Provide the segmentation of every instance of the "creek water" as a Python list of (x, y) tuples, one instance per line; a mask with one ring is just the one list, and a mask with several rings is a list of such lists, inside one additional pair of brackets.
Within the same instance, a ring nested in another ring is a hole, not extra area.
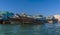
[(13, 24), (15, 25), (8, 24), (2, 25), (4, 24), (0, 24), (0, 35), (60, 35), (60, 23), (53, 23), (55, 24), (51, 23), (53, 24), (46, 23), (45, 24), (39, 25), (30, 25), (26, 24), (24, 25), (17, 25)]

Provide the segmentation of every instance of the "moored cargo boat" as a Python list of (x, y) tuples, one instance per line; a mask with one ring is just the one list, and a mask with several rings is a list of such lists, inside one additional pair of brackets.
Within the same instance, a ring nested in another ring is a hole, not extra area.
[(55, 18), (50, 16), (51, 17), (47, 17), (47, 18), (42, 15), (30, 16), (32, 15), (28, 16), (24, 13), (22, 15), (10, 13), (8, 11), (7, 13), (0, 15), (0, 23), (3, 24), (16, 24), (14, 23), (21, 24), (40, 24), (47, 23), (51, 23), (56, 22), (56, 19)]

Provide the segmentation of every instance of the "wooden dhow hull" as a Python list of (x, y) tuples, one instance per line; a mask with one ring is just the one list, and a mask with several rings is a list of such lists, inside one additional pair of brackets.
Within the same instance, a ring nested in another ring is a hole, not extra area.
[(22, 17), (18, 18), (9, 18), (9, 20), (5, 20), (4, 22), (4, 20), (0, 20), (0, 23), (3, 24), (16, 24), (14, 23), (19, 24), (42, 24), (44, 22), (38, 21), (34, 20), (36, 19), (25, 17)]

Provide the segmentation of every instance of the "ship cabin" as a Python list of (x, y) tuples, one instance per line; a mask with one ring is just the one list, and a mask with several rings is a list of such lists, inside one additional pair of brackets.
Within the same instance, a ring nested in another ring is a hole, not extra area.
[(38, 15), (34, 16), (35, 21), (37, 22), (44, 23), (45, 21), (45, 17), (42, 15)]

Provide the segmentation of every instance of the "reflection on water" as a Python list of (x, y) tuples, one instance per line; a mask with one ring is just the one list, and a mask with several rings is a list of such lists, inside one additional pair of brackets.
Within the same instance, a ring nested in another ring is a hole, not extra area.
[(51, 24), (45, 23), (47, 24), (39, 25), (10, 25), (8, 24), (4, 25), (0, 24), (0, 35), (60, 35), (60, 24), (59, 23)]

